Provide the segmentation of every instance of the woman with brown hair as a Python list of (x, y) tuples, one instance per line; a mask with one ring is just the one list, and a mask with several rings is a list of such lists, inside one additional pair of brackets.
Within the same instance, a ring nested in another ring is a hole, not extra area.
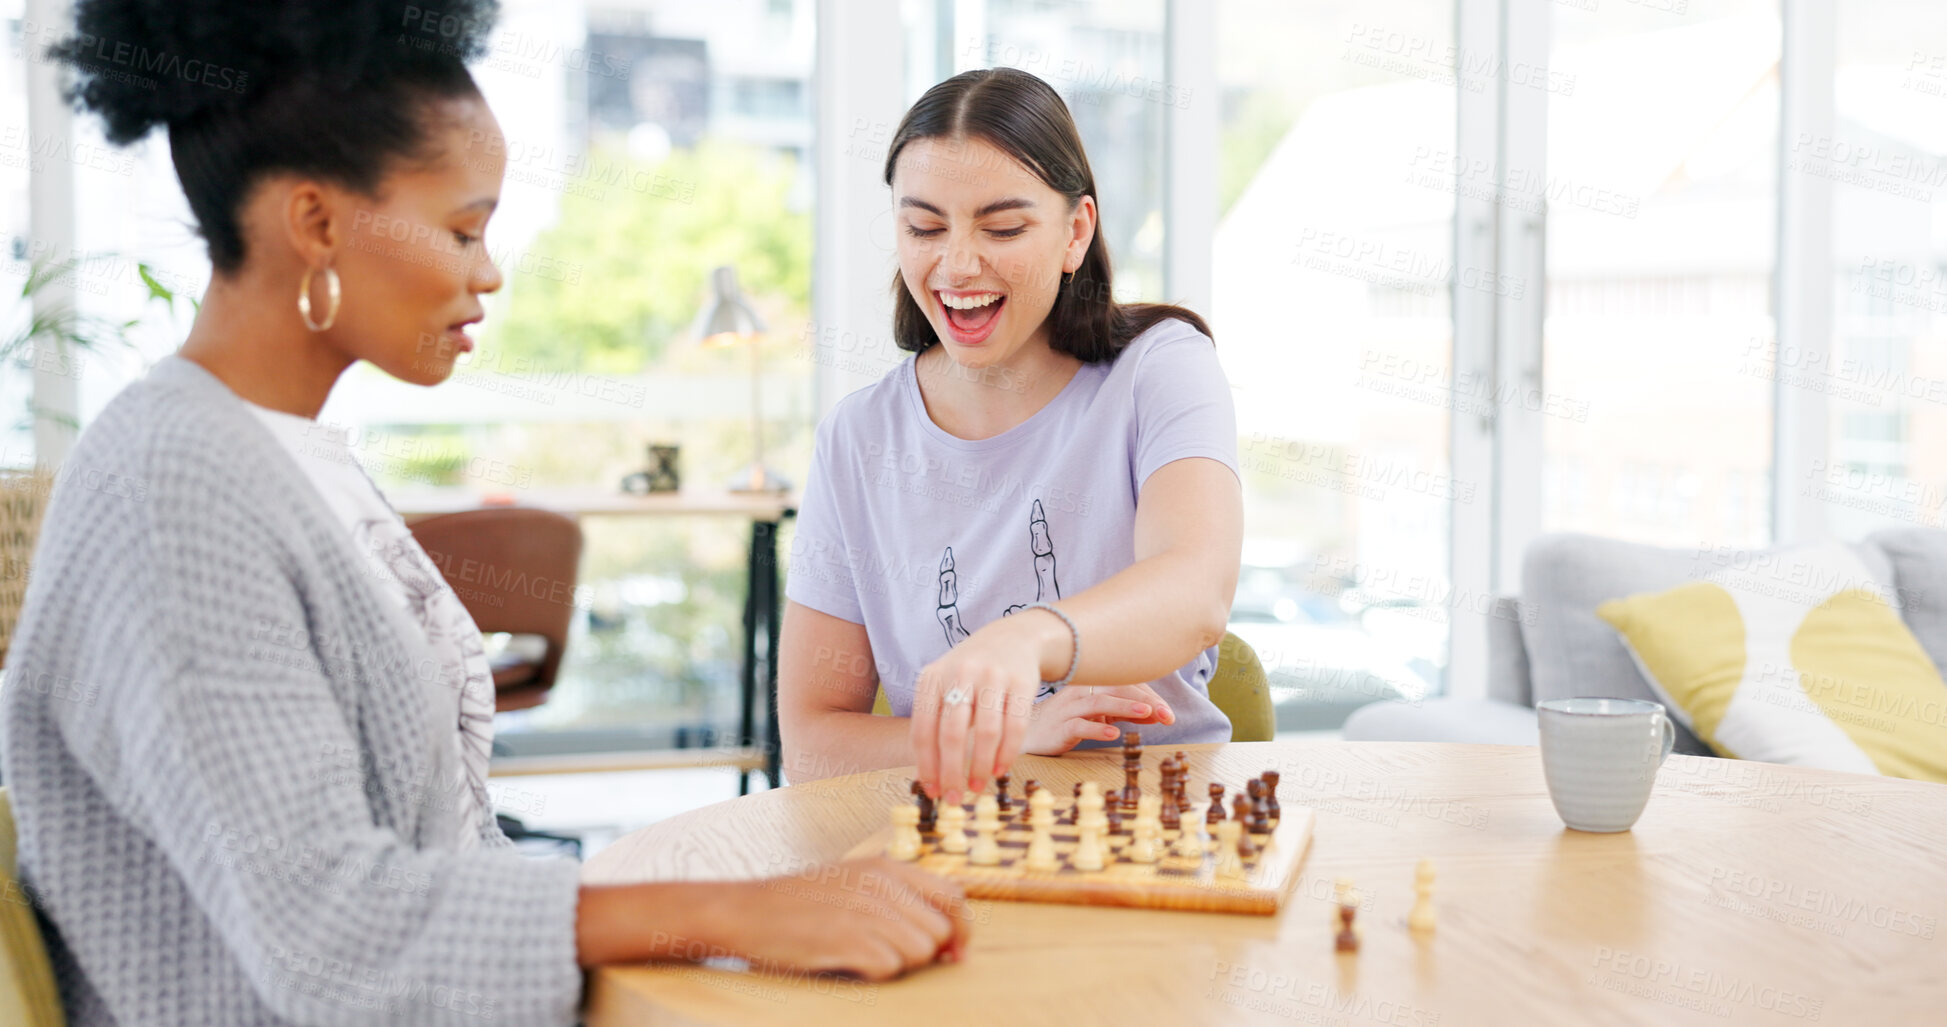
[[(1230, 725), (1206, 694), (1240, 568), (1242, 509), (1232, 400), (1206, 325), (1182, 307), (1115, 302), (1092, 171), (1067, 106), (1045, 82), (1018, 70), (1000, 69), (966, 72), (931, 88), (901, 120), (884, 164), (899, 234), (894, 339), (915, 357), (839, 403), (821, 425), (793, 548), (780, 660), (780, 713), (789, 773), (797, 780), (917, 762), (926, 791), (949, 801), (982, 789), (1023, 751), (1051, 755), (1120, 738), (1119, 724), (1138, 724), (1151, 742), (1228, 741)], [(869, 714), (881, 687), (895, 718)]]

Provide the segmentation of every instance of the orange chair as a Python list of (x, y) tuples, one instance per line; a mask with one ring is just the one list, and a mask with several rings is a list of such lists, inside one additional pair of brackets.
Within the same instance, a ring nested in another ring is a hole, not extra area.
[(510, 507), (473, 510), (421, 519), (410, 524), (410, 530), (454, 590), (484, 635), (500, 632), (541, 637), (546, 646), (539, 659), (510, 655), (495, 659), (493, 666), (497, 712), (529, 708), (543, 702), (556, 680), (574, 611), (574, 594), (582, 545), (582, 532), (576, 520), (555, 512), (530, 508)]

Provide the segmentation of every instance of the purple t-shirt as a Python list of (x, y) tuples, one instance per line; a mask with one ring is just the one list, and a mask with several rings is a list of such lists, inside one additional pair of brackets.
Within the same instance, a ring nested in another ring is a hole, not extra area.
[[(966, 441), (942, 431), (925, 411), (911, 359), (839, 402), (817, 431), (815, 452), (791, 549), (786, 596), (802, 605), (866, 627), (880, 682), (896, 715), (909, 716), (918, 672), (976, 629), (1035, 601), (1057, 603), (1115, 575), (1134, 562), (1133, 528), (1139, 490), (1154, 470), (1179, 459), (1204, 456), (1237, 471), (1235, 417), (1228, 383), (1211, 340), (1181, 320), (1167, 319), (1139, 336), (1112, 363), (1083, 365), (1055, 398), (1023, 423), (993, 438)], [(1209, 700), (1206, 687), (1219, 656), (1214, 646), (1150, 685), (1173, 707), (1176, 724), (1141, 726), (1146, 743), (1227, 742), (1229, 721)], [(857, 659), (843, 654), (822, 654), (822, 659)]]

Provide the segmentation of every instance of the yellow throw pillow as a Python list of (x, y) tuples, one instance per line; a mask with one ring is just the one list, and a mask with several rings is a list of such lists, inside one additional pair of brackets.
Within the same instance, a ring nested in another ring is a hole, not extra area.
[(1947, 783), (1947, 684), (1889, 601), (1893, 591), (1877, 581), (1847, 546), (1829, 545), (1777, 553), (1742, 570), (1720, 572), (1663, 592), (1640, 594), (1602, 604), (1596, 613), (1618, 631), (1644, 676), (1674, 716), (1720, 754), (1740, 758)]

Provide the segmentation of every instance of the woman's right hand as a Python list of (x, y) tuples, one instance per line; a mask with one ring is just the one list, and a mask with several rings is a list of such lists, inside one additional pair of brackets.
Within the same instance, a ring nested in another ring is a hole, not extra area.
[(1084, 741), (1114, 741), (1122, 732), (1111, 722), (1174, 724), (1174, 714), (1166, 702), (1147, 684), (1101, 687), (1066, 686), (1035, 706), (1028, 727), (1024, 752), (1053, 757), (1065, 753)]
[(726, 949), (751, 961), (757, 969), (851, 974), (868, 981), (882, 981), (939, 960), (958, 962), (967, 942), (970, 913), (961, 887), (909, 864), (878, 857), (807, 869), (803, 873), (726, 885), (734, 889), (719, 938)]

